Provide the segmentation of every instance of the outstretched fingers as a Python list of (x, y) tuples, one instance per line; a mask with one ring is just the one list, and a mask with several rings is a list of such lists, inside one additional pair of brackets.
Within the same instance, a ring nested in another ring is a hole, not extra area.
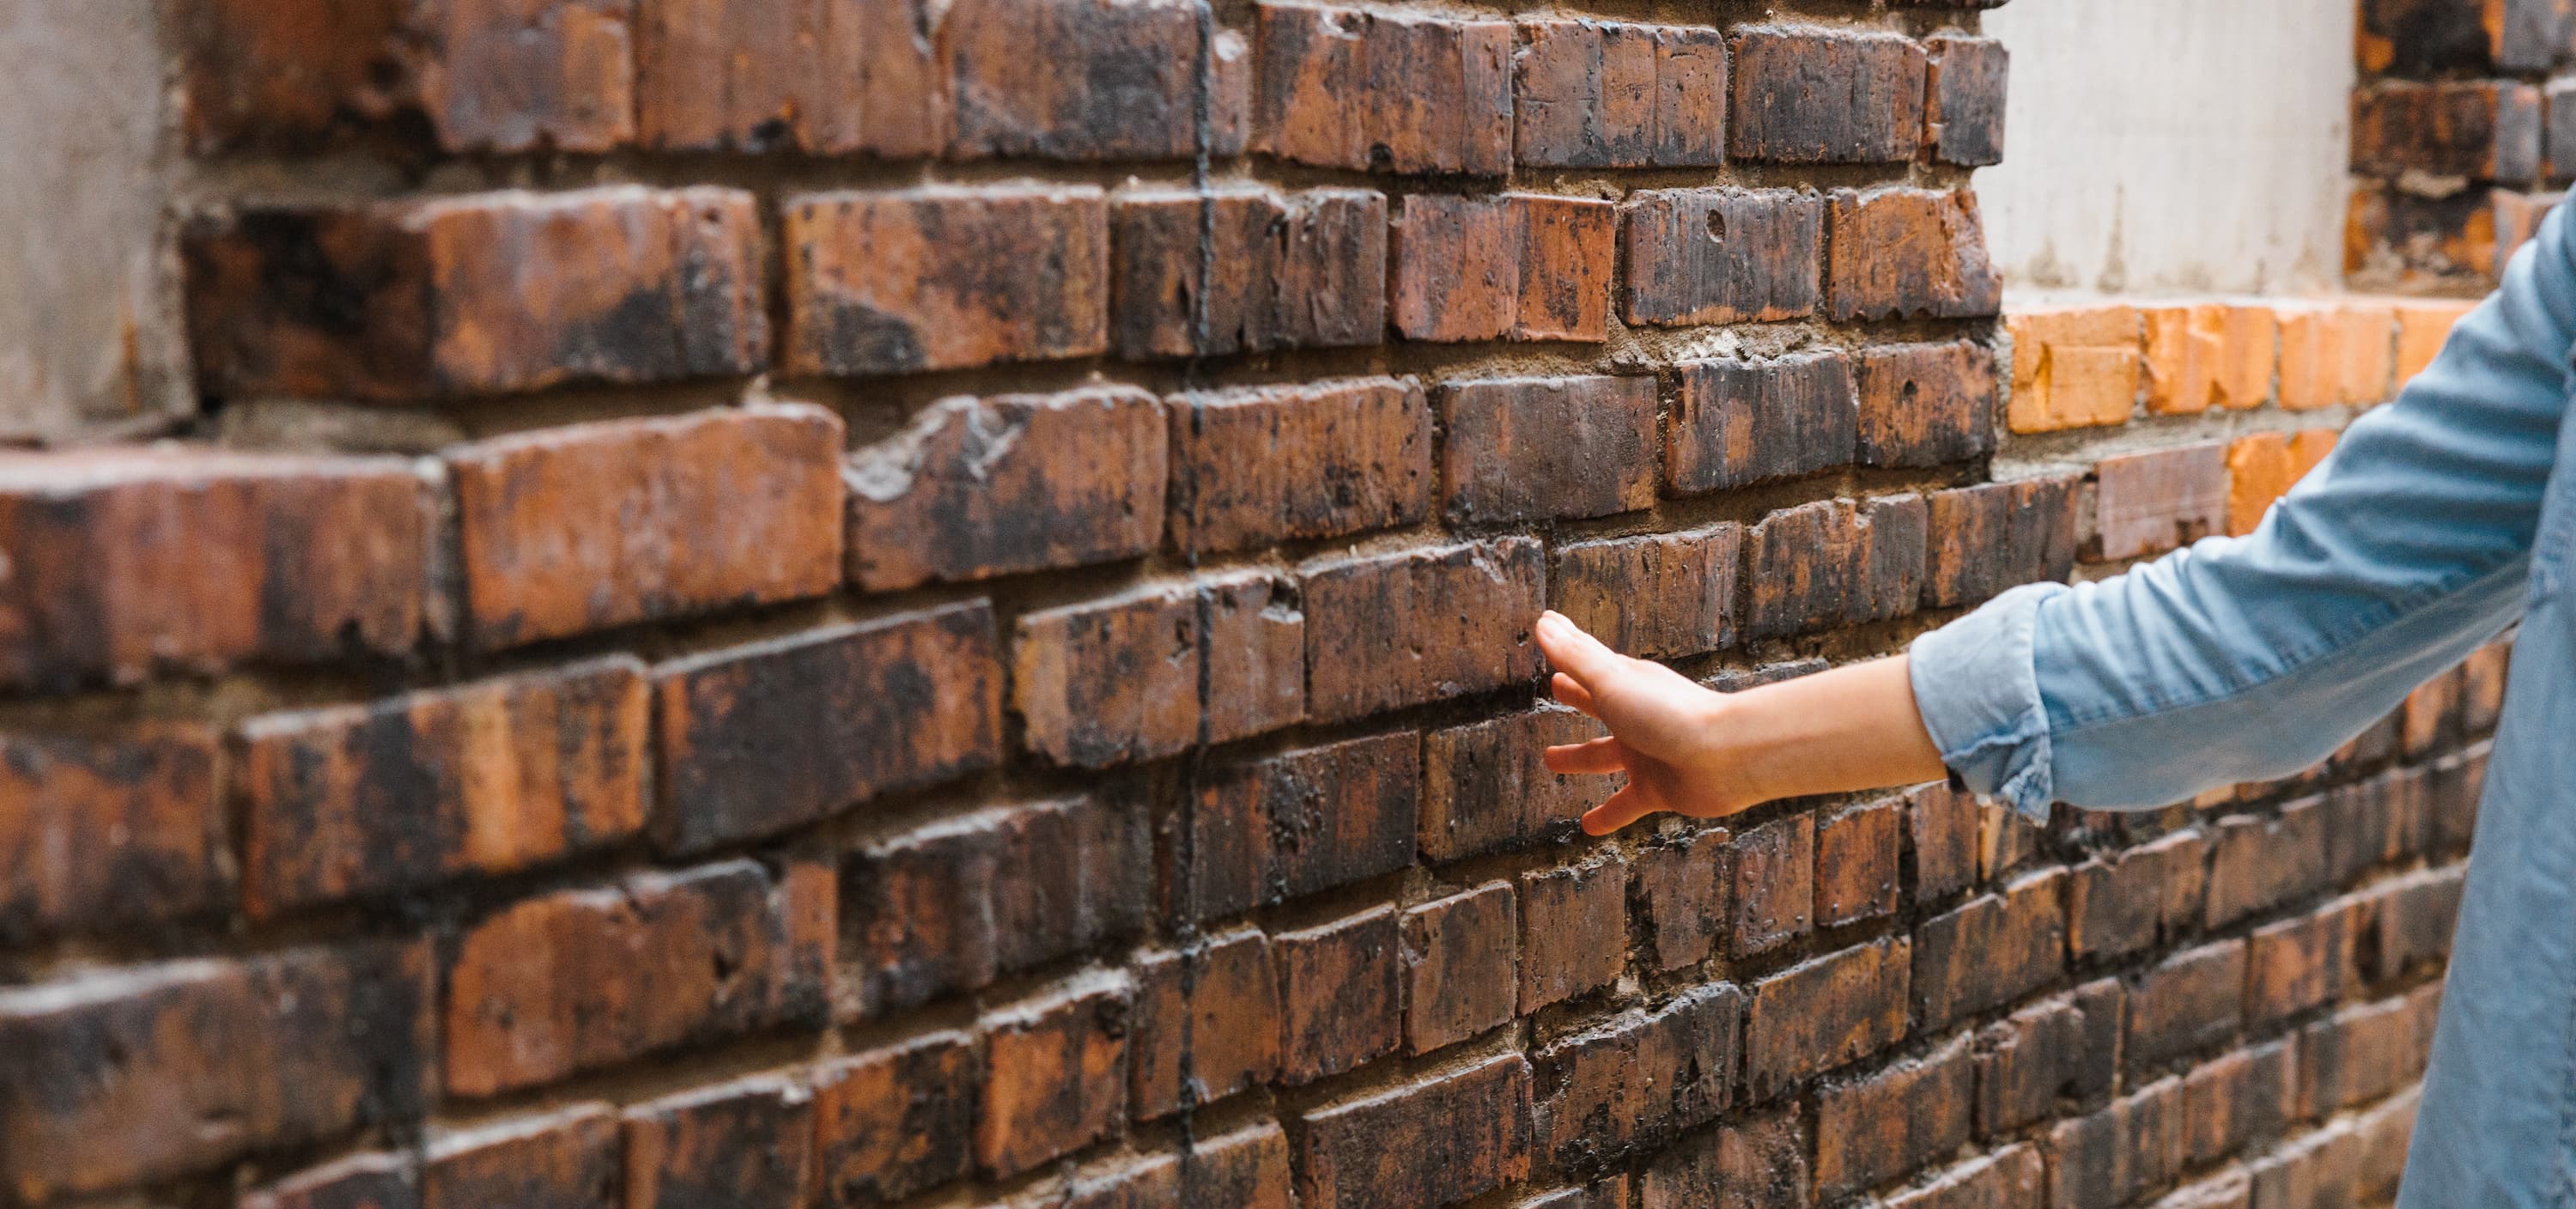
[(1544, 763), (1549, 770), (1561, 774), (1600, 774), (1624, 771), (1629, 767), (1629, 751), (1616, 737), (1602, 737), (1578, 744), (1551, 746), (1544, 751)]
[(1609, 835), (1659, 809), (1655, 799), (1632, 782), (1581, 817), (1581, 826), (1586, 834), (1597, 837)]
[(1556, 701), (1596, 719), (1599, 715), (1596, 703), (1590, 691), (1568, 674), (1560, 671), (1553, 674), (1551, 681), (1551, 691)]
[(1606, 680), (1619, 672), (1625, 665), (1625, 659), (1582, 630), (1562, 615), (1551, 610), (1544, 612), (1533, 630), (1542, 651), (1559, 672), (1572, 678), (1580, 689), (1597, 695)]

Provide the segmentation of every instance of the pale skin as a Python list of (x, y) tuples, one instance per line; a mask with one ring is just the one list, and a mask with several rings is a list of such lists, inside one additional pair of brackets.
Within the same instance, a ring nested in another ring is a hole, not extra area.
[(1580, 820), (1588, 835), (1607, 835), (1653, 813), (1672, 812), (1699, 818), (1723, 817), (1778, 798), (1863, 790), (1943, 779), (1947, 770), (1916, 706), (1905, 655), (1876, 660), (1731, 694), (1716, 693), (1657, 663), (1624, 657), (1551, 610), (1533, 627), (1537, 641), (1553, 666), (1552, 690), (1557, 700), (1602, 722), (1612, 733), (1585, 743), (1550, 747), (1544, 754), (1548, 768), (1565, 774), (1628, 774), (1628, 784)]

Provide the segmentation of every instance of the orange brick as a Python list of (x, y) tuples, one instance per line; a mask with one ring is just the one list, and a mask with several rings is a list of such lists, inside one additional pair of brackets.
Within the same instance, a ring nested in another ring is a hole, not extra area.
[(2225, 308), (2221, 338), (2221, 357), (2217, 374), (2218, 402), (2223, 407), (2240, 410), (2259, 406), (2270, 397), (2276, 365), (2275, 356), (2280, 327), (2272, 309), (2259, 305), (2230, 305)]
[(2280, 335), (2280, 403), (2285, 409), (2300, 410), (2347, 404), (2369, 404), (2382, 401), (2388, 396), (2393, 352), (2393, 313), (2384, 306), (2298, 305), (2277, 310)]
[(2338, 399), (2345, 404), (2368, 405), (2386, 401), (2392, 393), (2395, 317), (2394, 308), (2383, 305), (2347, 304), (2336, 312), (2335, 329), (2337, 337), (2335, 364), (2338, 369)]
[(2255, 434), (2235, 441), (2228, 450), (2229, 494), (2227, 508), (2227, 532), (2234, 537), (2251, 533), (2272, 501), (2286, 491), (2295, 478), (2286, 435), (2276, 432)]
[(2025, 433), (2125, 423), (2132, 409), (2144, 374), (2139, 312), (2129, 305), (2031, 311), (2009, 316), (2007, 322), (2014, 341), (2013, 390), (2007, 419), (2013, 432)]
[(2149, 411), (2158, 414), (2197, 414), (2219, 401), (2218, 377), (2225, 350), (2227, 308), (2212, 304), (2150, 308), (2142, 312), (2146, 330), (2146, 367)]
[(2333, 336), (2330, 311), (2310, 306), (2287, 306), (2276, 311), (2279, 335), (2278, 398), (2283, 409), (2302, 410), (2329, 406), (2334, 404), (2336, 372), (2332, 357)]
[(2468, 300), (2405, 302), (2394, 307), (2397, 329), (2395, 363), (2396, 380), (2401, 386), (2422, 371), (2440, 351), (2454, 324), (2473, 309), (2477, 303)]

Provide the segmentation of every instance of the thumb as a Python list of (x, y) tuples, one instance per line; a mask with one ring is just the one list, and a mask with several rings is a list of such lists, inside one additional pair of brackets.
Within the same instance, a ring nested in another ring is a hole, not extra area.
[(1543, 613), (1534, 629), (1540, 648), (1554, 667), (1575, 679), (1580, 686), (1597, 694), (1604, 681), (1617, 674), (1626, 665), (1626, 660), (1560, 614), (1551, 610)]

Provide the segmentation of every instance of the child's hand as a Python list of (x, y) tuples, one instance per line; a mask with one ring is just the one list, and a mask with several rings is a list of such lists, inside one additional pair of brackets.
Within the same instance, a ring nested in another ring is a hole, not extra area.
[(1568, 774), (1628, 773), (1628, 784), (1580, 820), (1586, 833), (1604, 836), (1652, 812), (1671, 811), (1699, 817), (1717, 817), (1740, 811), (1765, 799), (1740, 783), (1716, 740), (1727, 699), (1659, 664), (1619, 655), (1559, 614), (1549, 610), (1534, 627), (1538, 643), (1556, 670), (1551, 685), (1556, 699), (1606, 724), (1613, 734), (1584, 743), (1549, 747), (1544, 756), (1550, 770)]

